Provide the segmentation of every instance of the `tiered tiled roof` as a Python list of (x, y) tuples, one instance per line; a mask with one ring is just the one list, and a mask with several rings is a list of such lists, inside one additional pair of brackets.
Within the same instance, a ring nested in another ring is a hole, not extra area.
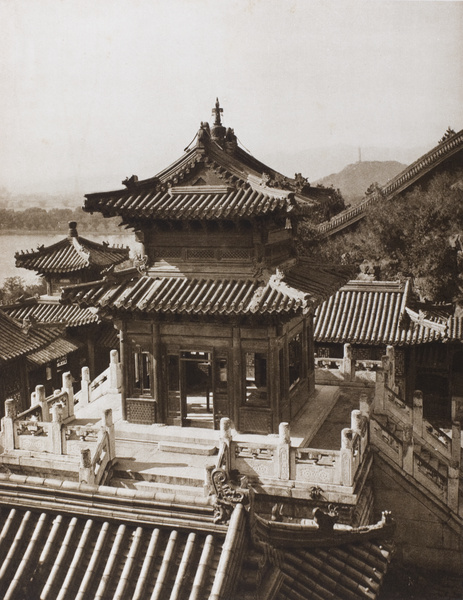
[(54, 323), (72, 327), (87, 325), (99, 322), (98, 316), (88, 308), (84, 308), (74, 305), (61, 305), (57, 297), (40, 298), (29, 298), (24, 301), (2, 307), (5, 313), (18, 321), (29, 320), (34, 323)]
[(100, 244), (78, 236), (75, 222), (69, 222), (70, 230), (67, 237), (53, 245), (46, 247), (40, 247), (34, 251), (15, 253), (16, 266), (35, 271), (40, 274), (63, 273), (71, 273), (92, 267), (100, 271), (112, 265), (118, 264), (128, 259), (130, 249), (122, 247), (111, 247), (107, 244)]
[(187, 150), (181, 158), (154, 177), (141, 181), (135, 176), (125, 180), (126, 189), (86, 195), (85, 210), (91, 212), (100, 212), (106, 216), (121, 216), (126, 223), (138, 219), (181, 220), (230, 220), (249, 219), (277, 213), (306, 212), (320, 200), (331, 196), (335, 191), (328, 189), (313, 188), (299, 173), (293, 178), (285, 177), (256, 159), (237, 145), (237, 138), (231, 129), (226, 130), (219, 120), (211, 130), (207, 123), (202, 123), (195, 146)]
[[(135, 275), (129, 279), (124, 272), (102, 281), (68, 287), (63, 290), (62, 301), (75, 303), (85, 307), (92, 306), (109, 311), (121, 311), (153, 314), (157, 313), (209, 315), (296, 314), (321, 301), (341, 285), (353, 273), (350, 267), (327, 268), (322, 269), (305, 263), (290, 270), (284, 274), (279, 272), (256, 279), (217, 279), (177, 277), (155, 277)], [(291, 285), (292, 280), (297, 284), (297, 288)]]
[(158, 191), (152, 185), (147, 185), (140, 188), (87, 196), (86, 207), (100, 210), (106, 215), (117, 215), (122, 214), (127, 217), (136, 218), (152, 218), (171, 220), (192, 219), (205, 219), (203, 220), (249, 218), (281, 211), (288, 212), (293, 205), (285, 192), (281, 190), (281, 196), (277, 197), (268, 195), (262, 191), (254, 190), (251, 186), (241, 189), (225, 186), (221, 189), (211, 190), (201, 187), (196, 190), (189, 188), (184, 191), (181, 187)]
[(47, 328), (24, 328), (17, 322), (0, 310), (0, 364), (41, 349), (47, 346), (58, 338), (62, 333), (61, 329), (57, 327)]
[(397, 282), (365, 281), (354, 281), (349, 282), (316, 309), (314, 337), (317, 342), (349, 343), (383, 345), (402, 345), (419, 344), (437, 341), (462, 340), (461, 318), (448, 318), (425, 313), (407, 306), (411, 301), (410, 284)]

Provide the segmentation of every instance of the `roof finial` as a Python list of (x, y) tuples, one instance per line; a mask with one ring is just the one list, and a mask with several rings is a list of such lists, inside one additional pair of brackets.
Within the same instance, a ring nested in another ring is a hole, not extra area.
[(215, 119), (214, 124), (216, 126), (220, 126), (222, 125), (221, 120), (221, 113), (223, 113), (223, 108), (220, 107), (219, 99), (217, 97), (216, 99), (215, 108), (212, 109), (212, 114), (215, 115)]
[(77, 224), (75, 221), (71, 221), (68, 223), (69, 229), (68, 235), (71, 239), (73, 237), (77, 238), (78, 236), (77, 228)]

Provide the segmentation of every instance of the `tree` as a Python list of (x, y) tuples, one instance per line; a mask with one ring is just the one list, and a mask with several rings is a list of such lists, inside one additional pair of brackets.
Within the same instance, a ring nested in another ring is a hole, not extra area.
[(436, 174), (425, 187), (416, 187), (408, 193), (397, 197), (380, 199), (371, 206), (366, 217), (356, 230), (328, 240), (313, 240), (305, 243), (306, 249), (316, 253), (322, 259), (338, 263), (343, 256), (353, 262), (361, 262), (366, 259), (380, 265), (382, 279), (413, 277), (422, 298), (434, 301), (454, 301), (463, 297), (463, 283), (458, 245), (453, 242), (463, 231), (463, 170)]
[(33, 296), (42, 294), (46, 292), (46, 286), (45, 281), (41, 280), (39, 284), (31, 285), (27, 285), (21, 277), (17, 276), (5, 278), (2, 288), (0, 286), (0, 304), (9, 304), (14, 302), (22, 296)]

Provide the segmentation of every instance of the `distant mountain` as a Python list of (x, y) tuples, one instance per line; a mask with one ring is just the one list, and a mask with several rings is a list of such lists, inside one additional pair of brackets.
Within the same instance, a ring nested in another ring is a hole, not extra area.
[(314, 182), (315, 185), (320, 184), (327, 187), (331, 186), (340, 190), (346, 202), (353, 205), (359, 202), (364, 196), (366, 191), (371, 184), (376, 182), (382, 186), (408, 166), (396, 161), (366, 161), (350, 164), (338, 173), (333, 173)]

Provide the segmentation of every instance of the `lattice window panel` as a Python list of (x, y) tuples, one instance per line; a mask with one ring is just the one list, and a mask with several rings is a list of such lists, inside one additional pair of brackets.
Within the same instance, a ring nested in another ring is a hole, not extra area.
[(187, 254), (189, 259), (195, 259), (210, 260), (215, 258), (215, 253), (214, 249), (208, 248), (189, 248)]
[(136, 424), (151, 424), (156, 422), (155, 406), (154, 403), (149, 402), (145, 402), (134, 400), (127, 400), (127, 418), (128, 422)]
[(182, 248), (178, 247), (160, 247), (156, 249), (155, 253), (157, 259), (163, 259), (182, 258)]
[(242, 410), (240, 416), (240, 427), (241, 431), (251, 433), (265, 433), (263, 434), (271, 433), (272, 429), (272, 415), (267, 413), (256, 411)]
[(404, 350), (399, 348), (395, 348), (395, 375), (398, 377), (403, 377), (405, 374), (405, 355)]
[(238, 248), (236, 249), (229, 249), (221, 251), (221, 258), (224, 260), (235, 260), (246, 259), (250, 258), (251, 252), (249, 249), (242, 249)]
[(360, 347), (353, 345), (352, 348), (352, 358), (356, 360), (381, 360), (382, 355), (385, 355), (386, 351), (384, 347), (370, 346), (372, 347)]

